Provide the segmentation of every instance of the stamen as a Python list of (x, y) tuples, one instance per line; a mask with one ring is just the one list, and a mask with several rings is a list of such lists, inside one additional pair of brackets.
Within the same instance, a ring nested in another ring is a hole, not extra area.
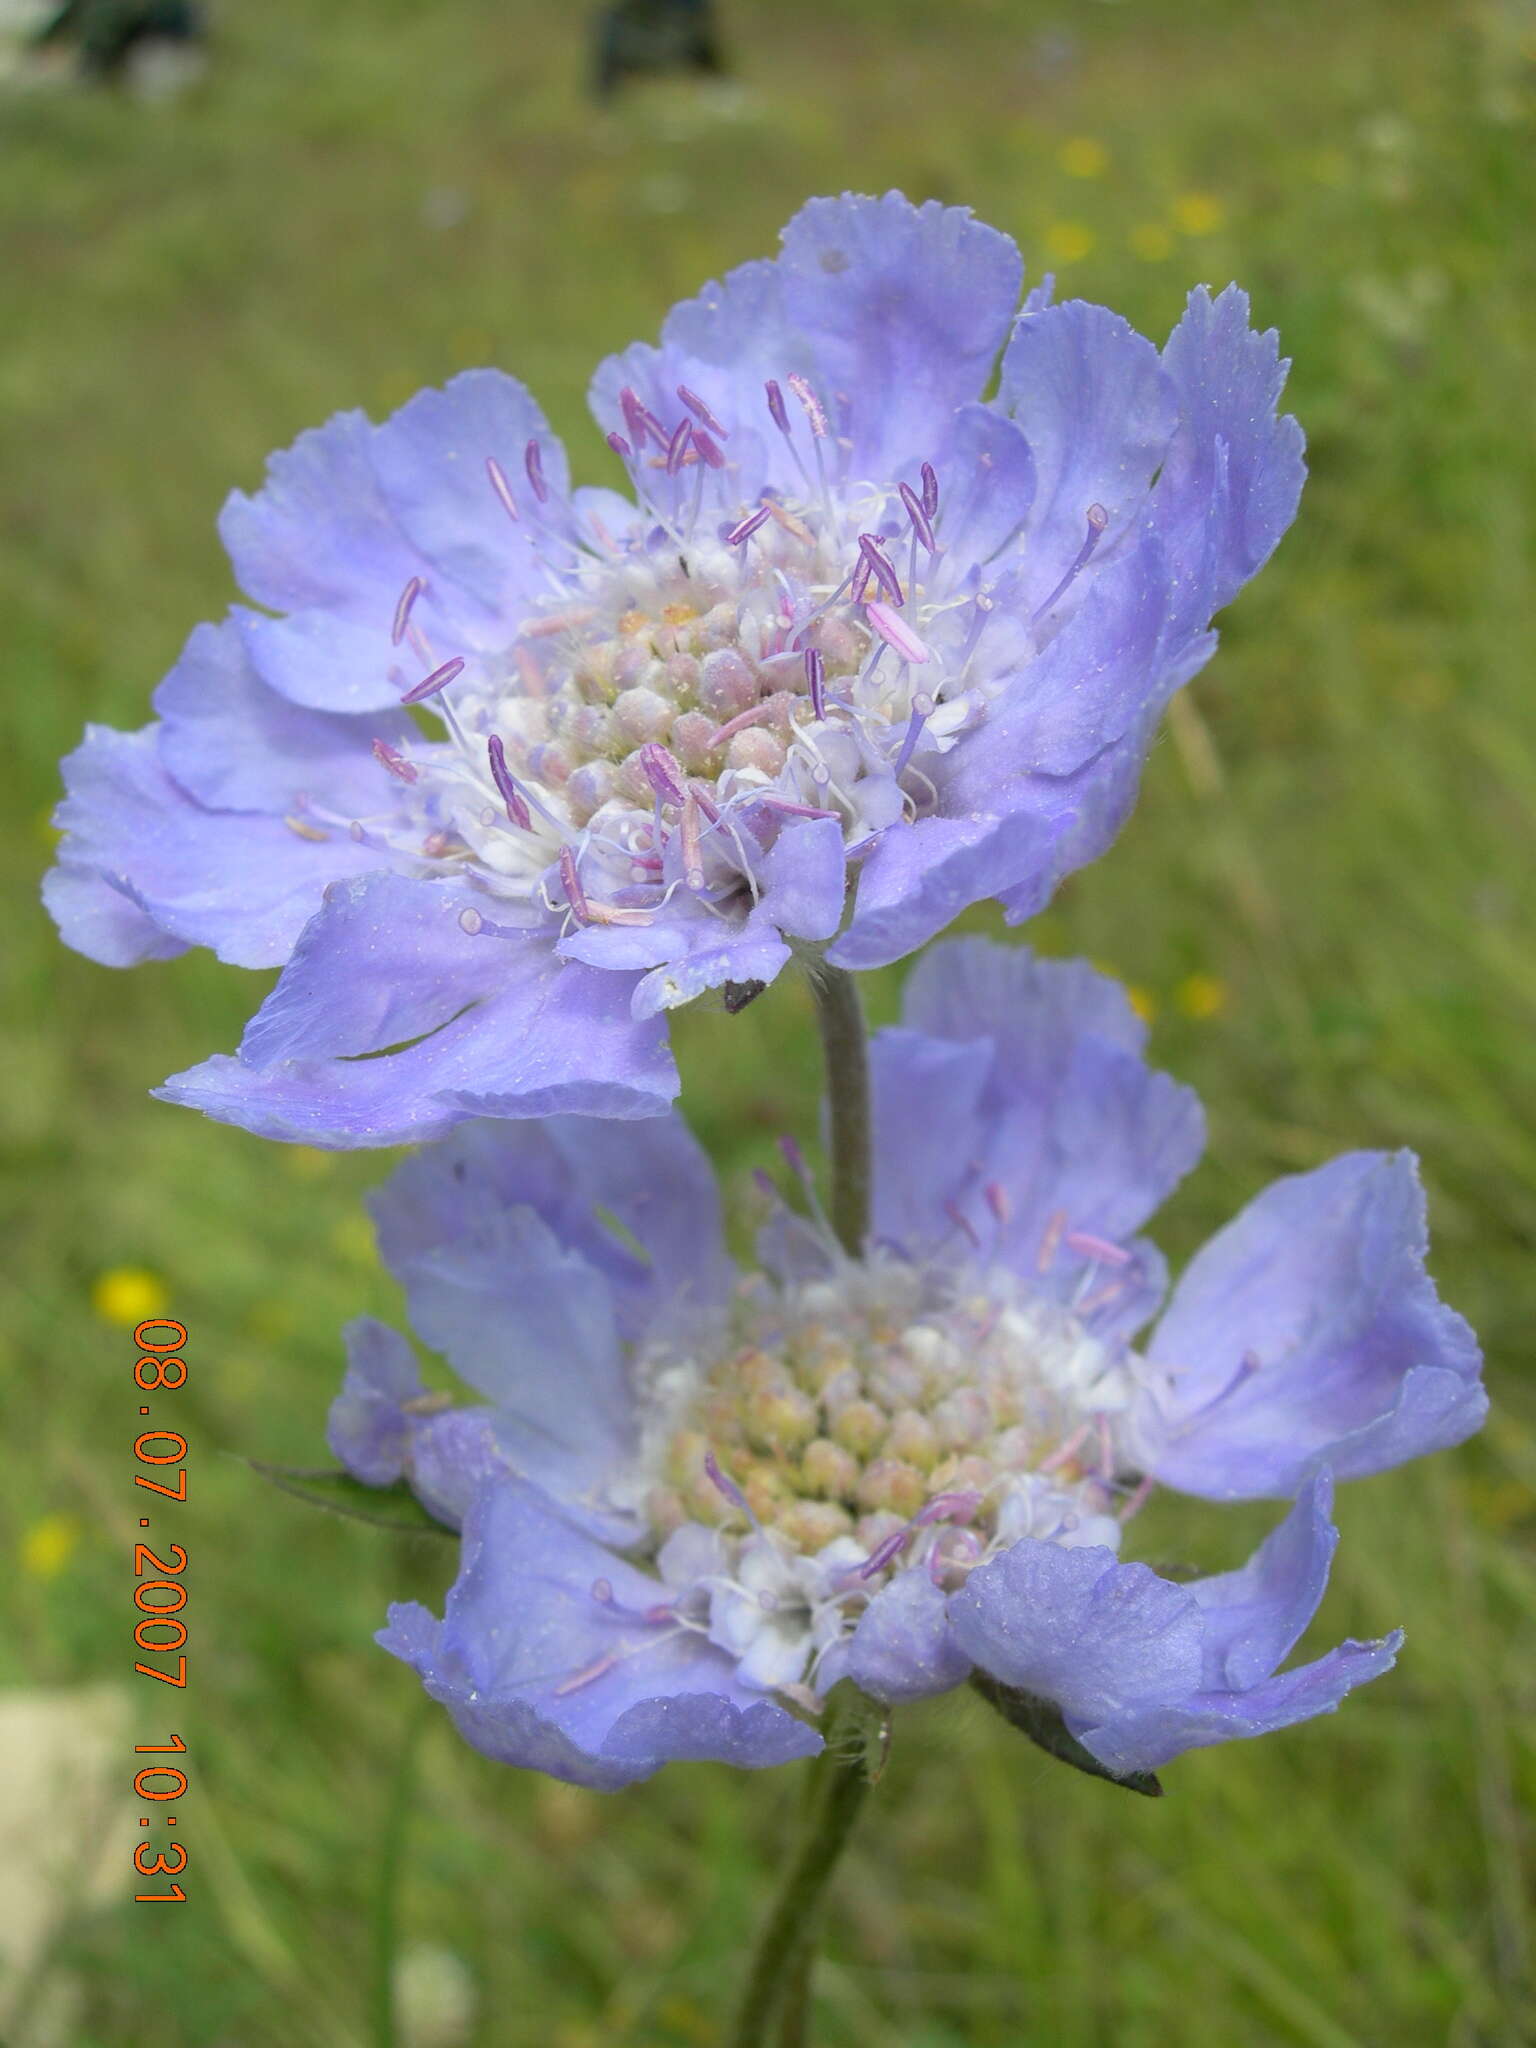
[(798, 373), (792, 373), (786, 380), (805, 412), (813, 434), (818, 439), (828, 438), (830, 430), (827, 416), (813, 388), (805, 377)]
[(768, 505), (763, 505), (756, 511), (746, 516), (725, 534), (725, 543), (730, 546), (736, 546), (743, 543), (769, 520), (771, 513)]
[(936, 473), (932, 465), (926, 461), (921, 465), (922, 493), (922, 507), (927, 517), (931, 521), (936, 517), (939, 503), (939, 486)]
[(878, 600), (868, 600), (865, 605), (866, 616), (881, 638), (899, 654), (902, 659), (913, 665), (924, 665), (932, 659), (931, 651), (911, 630), (899, 616)]
[(536, 439), (530, 439), (525, 450), (525, 465), (530, 484), (538, 501), (542, 504), (548, 501), (550, 494), (549, 486), (544, 476), (540, 446)]
[(684, 803), (681, 824), (681, 839), (686, 887), (695, 892), (701, 891), (706, 883), (700, 843), (700, 815), (697, 800), (690, 789)]
[(679, 425), (666, 446), (665, 467), (668, 475), (675, 476), (682, 467), (694, 435), (692, 421), (684, 420)]
[(633, 459), (634, 452), (629, 442), (617, 430), (606, 435), (607, 446), (627, 464)]
[(615, 1667), (620, 1660), (617, 1653), (608, 1653), (577, 1672), (553, 1688), (554, 1696), (561, 1696), (571, 1693), (597, 1680)]
[(415, 783), (418, 779), (418, 770), (397, 750), (384, 740), (377, 738), (372, 742), (372, 751), (375, 757), (389, 773), (406, 783)]
[(934, 699), (925, 693), (920, 693), (913, 698), (911, 714), (901, 747), (892, 767), (893, 776), (899, 779), (909, 763), (924, 726), (936, 707)]
[(558, 862), (558, 867), (571, 912), (582, 922), (589, 921), (587, 902), (574, 857), (569, 846), (561, 847)]
[(904, 482), (899, 485), (899, 493), (916, 536), (930, 555), (937, 553), (937, 544), (929, 514), (923, 503), (909, 485)]
[(1066, 1213), (1058, 1209), (1050, 1215), (1042, 1237), (1036, 1263), (1038, 1272), (1045, 1274), (1053, 1264), (1066, 1224)]
[(324, 831), (291, 814), (285, 816), (284, 822), (289, 830), (302, 839), (317, 843), (328, 843), (330, 835)]
[(653, 791), (664, 801), (681, 805), (688, 794), (682, 766), (667, 748), (659, 742), (651, 741), (643, 744), (639, 750), (640, 765)]
[(653, 439), (661, 450), (666, 450), (668, 438), (660, 423), (642, 402), (632, 387), (624, 387), (619, 394), (619, 402), (630, 432), (630, 437), (637, 450), (642, 450), (648, 438)]
[(773, 699), (761, 700), (718, 728), (710, 735), (706, 744), (712, 750), (726, 742), (738, 732), (759, 722), (773, 711)]
[(1059, 1469), (1070, 1461), (1092, 1433), (1093, 1422), (1084, 1422), (1045, 1459), (1038, 1465), (1037, 1470), (1044, 1474)]
[(1118, 1519), (1122, 1525), (1128, 1523), (1140, 1510), (1154, 1489), (1155, 1482), (1151, 1474), (1144, 1476), (1118, 1511)]
[(1090, 559), (1109, 521), (1109, 515), (1103, 506), (1095, 503), (1087, 511), (1087, 535), (1076, 557), (1058, 584), (1032, 614), (1031, 624), (1038, 622), (1054, 605), (1071, 585)]
[(703, 424), (722, 440), (729, 438), (729, 432), (717, 418), (704, 400), (686, 386), (680, 385), (676, 388), (678, 398)]
[(420, 576), (412, 576), (406, 584), (398, 601), (394, 616), (391, 633), (392, 645), (399, 646), (404, 638), (409, 624), (412, 608), (426, 586)]
[(710, 468), (716, 470), (724, 469), (725, 463), (725, 456), (713, 438), (707, 433), (695, 428), (693, 432), (693, 447), (702, 462)]
[(978, 1250), (982, 1247), (979, 1235), (955, 1200), (949, 1199), (943, 1204), (944, 1212), (951, 1221), (969, 1240), (973, 1248)]
[(462, 657), (453, 657), (439, 667), (403, 695), (401, 702), (406, 705), (412, 705), (422, 702), (443, 690), (461, 674), (466, 665)]
[(861, 556), (867, 561), (894, 604), (899, 607), (905, 603), (905, 597), (896, 570), (878, 536), (866, 533), (860, 535)]
[(769, 379), (765, 384), (765, 392), (770, 413), (777, 428), (787, 438), (790, 434), (790, 424), (780, 385), (774, 380)]
[(819, 721), (824, 720), (826, 715), (824, 686), (825, 678), (825, 664), (823, 655), (818, 649), (811, 647), (804, 650), (804, 666), (813, 715)]
[(487, 747), (492, 778), (505, 804), (509, 821), (525, 831), (532, 830), (532, 817), (528, 806), (506, 764), (503, 740), (494, 734), (488, 738)]
[(1011, 1217), (1011, 1200), (1005, 1187), (999, 1181), (993, 1180), (984, 1184), (983, 1195), (989, 1209), (1000, 1226), (1006, 1227)]
[(1066, 1235), (1065, 1242), (1068, 1247), (1104, 1265), (1123, 1267), (1133, 1262), (1134, 1254), (1120, 1246), (1088, 1232), (1074, 1231)]
[(490, 483), (505, 511), (514, 523), (520, 523), (520, 515), (503, 468), (494, 457), (487, 457), (485, 465)]
[(744, 1513), (754, 1528), (761, 1526), (741, 1488), (723, 1472), (712, 1450), (707, 1450), (703, 1461), (706, 1474), (712, 1484), (730, 1503)]

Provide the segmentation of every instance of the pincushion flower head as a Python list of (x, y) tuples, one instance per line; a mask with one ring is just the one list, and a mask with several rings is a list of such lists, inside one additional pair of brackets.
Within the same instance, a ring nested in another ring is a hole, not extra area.
[[(1142, 1029), (1118, 988), (1086, 968), (961, 940), (934, 949), (911, 978), (904, 1025), (874, 1040), (875, 1198), (870, 1242), (850, 1259), (821, 1225), (781, 1210), (765, 1232), (761, 1273), (736, 1275), (724, 1253), (710, 1172), (680, 1121), (473, 1123), (405, 1165), (375, 1202), (383, 1254), (406, 1288), (414, 1326), (484, 1398), (476, 1407), (425, 1394), (406, 1339), (374, 1321), (353, 1326), (348, 1377), (331, 1415), (332, 1446), (357, 1477), (376, 1485), (407, 1476), (436, 1515), (463, 1528), (461, 1569), (441, 1622), (418, 1605), (395, 1607), (382, 1638), (488, 1754), (595, 1787), (617, 1787), (685, 1756), (764, 1766), (818, 1750), (821, 1702), (840, 1678), (891, 1704), (973, 1682), (1038, 1733), (1045, 1715), (1080, 1761), (1130, 1780), (1190, 1748), (1258, 1734), (1325, 1711), (1392, 1664), (1400, 1638), (1343, 1645), (1282, 1671), (1322, 1597), (1334, 1544), (1331, 1486), (1464, 1439), (1485, 1412), (1477, 1345), (1425, 1273), (1424, 1203), (1410, 1156), (1358, 1152), (1268, 1188), (1193, 1259), (1160, 1314), (1166, 1270), (1141, 1227), (1202, 1148), (1197, 1099), (1143, 1062)], [(1292, 1502), (1276, 1529), (1242, 1568), (1180, 1584), (1133, 1560), (1137, 1507), (1156, 1483), (1216, 1502), (1267, 1496)]]
[(467, 1115), (651, 1114), (676, 1093), (662, 1013), (720, 984), (730, 1002), (772, 979), (799, 947), (854, 969), (897, 960), (983, 898), (1023, 919), (1118, 831), (1162, 706), (1212, 653), (1211, 618), (1266, 559), (1293, 515), (1302, 475), (1300, 430), (1274, 410), (1285, 367), (1239, 291), (1197, 292), (1161, 354), (1103, 307), (1020, 297), (1021, 263), (1010, 240), (961, 211), (892, 195), (813, 201), (789, 224), (778, 259), (747, 264), (671, 313), (661, 339), (603, 364), (591, 400), (630, 489), (571, 489), (563, 451), (522, 386), (488, 370), (421, 394), (380, 427), (346, 413), (274, 458), (263, 490), (229, 500), (221, 530), (252, 609), (197, 630), (155, 699), (159, 723), (135, 735), (95, 727), (67, 764), (66, 839), (46, 896), (69, 942), (113, 965), (206, 945), (234, 963), (285, 968), (238, 1050), (174, 1077), (164, 1094), (265, 1134), (335, 1146), (435, 1137)]

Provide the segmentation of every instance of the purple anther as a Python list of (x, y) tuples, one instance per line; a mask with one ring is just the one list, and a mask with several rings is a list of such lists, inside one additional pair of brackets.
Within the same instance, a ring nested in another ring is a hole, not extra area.
[(547, 502), (550, 495), (549, 487), (544, 476), (540, 446), (536, 439), (530, 439), (525, 449), (525, 466), (530, 485), (540, 503)]
[(412, 609), (425, 588), (423, 578), (412, 575), (402, 591), (395, 610), (391, 632), (392, 645), (399, 646), (404, 638), (409, 625)]
[(894, 605), (901, 607), (905, 601), (905, 596), (896, 571), (878, 536), (866, 533), (860, 535), (860, 550)]
[(721, 813), (708, 789), (701, 782), (695, 781), (690, 784), (690, 792), (705, 820), (710, 824), (718, 823)]
[(897, 1556), (909, 1539), (910, 1525), (895, 1532), (883, 1540), (858, 1569), (856, 1576), (860, 1579), (866, 1580), (874, 1576)]
[(465, 667), (465, 659), (454, 656), (405, 693), (401, 700), (404, 705), (413, 705), (422, 702), (443, 690), (461, 674)]
[(993, 1180), (984, 1184), (983, 1194), (989, 1210), (998, 1224), (1005, 1228), (1011, 1218), (1012, 1204), (1007, 1190), (999, 1181)]
[(939, 503), (939, 487), (936, 471), (930, 463), (924, 462), (921, 466), (922, 492), (921, 501), (923, 510), (930, 522), (936, 517)]
[(770, 413), (778, 430), (787, 437), (790, 432), (790, 424), (780, 385), (774, 380), (769, 379), (765, 384), (765, 392)]
[(1075, 559), (1049, 595), (1033, 612), (1031, 624), (1041, 619), (1070, 587), (1092, 556), (1109, 522), (1109, 514), (1102, 505), (1095, 503), (1089, 507), (1086, 515), (1087, 527), (1086, 536)]
[(1058, 1209), (1050, 1215), (1043, 1233), (1036, 1261), (1038, 1271), (1044, 1273), (1049, 1270), (1055, 1259), (1066, 1225), (1066, 1213)]
[(940, 1493), (932, 1497), (913, 1519), (912, 1527), (923, 1527), (939, 1521), (962, 1523), (971, 1520), (982, 1505), (982, 1495), (972, 1489)]
[(679, 425), (666, 445), (665, 469), (669, 475), (677, 475), (683, 465), (694, 436), (694, 427), (692, 421), (684, 420)]
[(521, 520), (515, 500), (503, 468), (494, 457), (487, 457), (485, 463), (486, 471), (492, 487), (509, 518), (516, 524)]
[(707, 1450), (703, 1460), (706, 1476), (719, 1493), (733, 1505), (745, 1513), (755, 1526), (757, 1519), (740, 1487), (723, 1472), (712, 1450)]
[(852, 604), (857, 605), (865, 602), (874, 578), (873, 568), (861, 551), (856, 560), (855, 568), (850, 579), (849, 599)]
[(372, 743), (372, 751), (375, 757), (390, 774), (407, 783), (415, 783), (418, 778), (418, 770), (387, 742), (377, 737)]
[(619, 401), (629, 432), (629, 436), (637, 451), (643, 449), (647, 439), (652, 439), (660, 449), (666, 449), (668, 437), (653, 413), (644, 405), (632, 387), (624, 387), (619, 394)]
[(815, 391), (806, 378), (798, 373), (792, 373), (786, 380), (805, 412), (813, 434), (817, 438), (827, 438), (830, 431), (826, 413)]
[(771, 1177), (763, 1168), (754, 1168), (751, 1176), (759, 1192), (772, 1201), (779, 1201), (779, 1191)]
[(702, 859), (700, 814), (697, 799), (690, 789), (683, 806), (680, 832), (685, 882), (689, 890), (697, 893), (705, 887), (705, 872)]
[(578, 920), (588, 921), (588, 907), (575, 859), (570, 849), (567, 845), (561, 849), (558, 860), (559, 871), (569, 907)]
[(714, 470), (724, 469), (726, 456), (708, 432), (695, 428), (693, 432), (693, 447), (699, 458), (705, 465)]
[(825, 719), (825, 663), (821, 650), (811, 647), (804, 650), (804, 666), (813, 715), (819, 721)]
[(869, 600), (865, 607), (867, 619), (882, 639), (911, 665), (924, 665), (932, 659), (930, 649), (912, 632), (899, 615), (877, 600)]
[(627, 463), (632, 460), (634, 451), (623, 435), (615, 431), (609, 433), (606, 437), (607, 444), (614, 453)]
[(1074, 1230), (1066, 1235), (1065, 1242), (1070, 1249), (1080, 1253), (1101, 1264), (1117, 1267), (1123, 1267), (1133, 1262), (1134, 1254), (1122, 1247), (1092, 1233)]
[(509, 820), (525, 832), (532, 829), (532, 819), (528, 805), (506, 764), (504, 744), (500, 736), (492, 734), (487, 743), (491, 775), (505, 804)]
[(804, 1184), (809, 1184), (811, 1178), (808, 1166), (799, 1143), (792, 1135), (782, 1133), (776, 1141), (779, 1151), (793, 1174)]
[(686, 386), (680, 385), (676, 388), (678, 398), (710, 431), (722, 440), (729, 438), (729, 432), (717, 418), (704, 400)]
[(943, 1205), (945, 1213), (953, 1224), (965, 1235), (975, 1249), (980, 1249), (981, 1241), (977, 1232), (956, 1201), (950, 1198)]
[(674, 755), (662, 743), (651, 741), (643, 744), (638, 751), (642, 770), (655, 794), (665, 802), (682, 805), (687, 794), (684, 772)]
[(746, 516), (728, 531), (725, 536), (725, 543), (730, 546), (736, 546), (742, 544), (763, 526), (771, 516), (768, 506), (762, 506), (754, 512)]
[(899, 493), (913, 529), (919, 541), (931, 556), (936, 551), (936, 541), (930, 518), (918, 495), (904, 482), (899, 485)]

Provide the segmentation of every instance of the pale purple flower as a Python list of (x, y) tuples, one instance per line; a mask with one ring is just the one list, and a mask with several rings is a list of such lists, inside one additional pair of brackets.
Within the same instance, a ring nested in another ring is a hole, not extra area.
[(789, 226), (778, 259), (748, 264), (671, 313), (659, 347), (636, 346), (598, 371), (592, 405), (628, 475), (629, 493), (571, 488), (563, 452), (522, 386), (488, 370), (421, 394), (380, 427), (345, 413), (273, 459), (262, 491), (230, 498), (221, 531), (252, 609), (197, 630), (155, 699), (160, 723), (133, 736), (95, 727), (67, 765), (66, 839), (46, 897), (70, 943), (117, 966), (206, 944), (234, 963), (286, 968), (239, 1048), (169, 1081), (165, 1095), (268, 1135), (342, 1147), (435, 1137), (466, 1115), (653, 1114), (676, 1093), (663, 1013), (710, 988), (768, 983), (798, 946), (858, 969), (904, 957), (974, 902), (997, 897), (1016, 921), (1111, 841), (1133, 802), (1145, 749), (1167, 698), (1211, 656), (1210, 620), (1267, 558), (1293, 515), (1302, 477), (1301, 432), (1274, 411), (1284, 372), (1273, 333), (1252, 333), (1242, 292), (1196, 293), (1162, 353), (1101, 306), (1050, 303), (1049, 280), (1019, 306), (1021, 262), (1010, 240), (961, 212), (892, 195), (812, 201)]
[[(413, 1324), (484, 1400), (463, 1409), (426, 1397), (406, 1339), (374, 1322), (353, 1326), (348, 1378), (332, 1413), (332, 1448), (365, 1481), (409, 1478), (439, 1516), (463, 1527), (463, 1565), (440, 1623), (419, 1606), (395, 1607), (381, 1642), (417, 1669), (469, 1739), (495, 1757), (607, 1788), (686, 1756), (764, 1765), (815, 1750), (818, 1700), (844, 1675), (889, 1703), (946, 1691), (976, 1673), (1050, 1704), (1097, 1762), (1117, 1777), (1152, 1770), (1181, 1751), (1313, 1717), (1392, 1664), (1400, 1638), (1344, 1644), (1282, 1672), (1323, 1595), (1333, 1548), (1331, 1486), (1466, 1438), (1485, 1413), (1477, 1344), (1426, 1276), (1424, 1204), (1410, 1156), (1359, 1152), (1271, 1186), (1189, 1264), (1162, 1313), (1164, 1262), (1139, 1231), (1200, 1153), (1203, 1123), (1195, 1096), (1143, 1063), (1143, 1030), (1119, 989), (1087, 968), (964, 940), (936, 948), (913, 974), (903, 1026), (875, 1039), (877, 1194), (872, 1242), (855, 1263), (817, 1222), (780, 1209), (763, 1233), (761, 1273), (737, 1275), (724, 1254), (711, 1171), (680, 1121), (473, 1123), (405, 1165), (374, 1202), (383, 1253), (406, 1290)], [(1123, 1556), (1152, 1483), (1215, 1501), (1273, 1496), (1294, 1504), (1242, 1569), (1178, 1584)]]

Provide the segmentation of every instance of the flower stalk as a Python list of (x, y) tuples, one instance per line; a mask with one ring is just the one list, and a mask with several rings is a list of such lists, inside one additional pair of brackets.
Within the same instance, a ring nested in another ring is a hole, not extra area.
[(829, 1111), (831, 1188), (830, 1220), (841, 1247), (852, 1259), (861, 1257), (869, 1229), (871, 1190), (871, 1112), (866, 1023), (856, 977), (821, 961), (811, 967), (810, 978), (824, 1054)]
[(879, 1768), (885, 1721), (884, 1710), (847, 1682), (829, 1696), (824, 1722), (825, 1750), (810, 1764), (810, 1787), (800, 1839), (788, 1863), (753, 1956), (728, 2048), (764, 2048), (776, 2023), (780, 2046), (806, 2042), (806, 2015), (819, 1907)]

